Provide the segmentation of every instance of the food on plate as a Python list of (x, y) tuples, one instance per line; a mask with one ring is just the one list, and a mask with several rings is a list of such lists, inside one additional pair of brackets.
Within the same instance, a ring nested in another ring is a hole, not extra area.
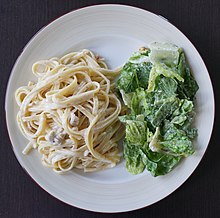
[(153, 42), (149, 46), (149, 48), (141, 48), (139, 51), (134, 53), (123, 67), (117, 82), (117, 87), (120, 93), (124, 103), (128, 109), (128, 114), (119, 117), (120, 121), (125, 124), (126, 129), (125, 138), (123, 144), (123, 154), (126, 161), (126, 167), (128, 171), (133, 174), (137, 174), (141, 173), (146, 169), (154, 176), (164, 175), (171, 171), (182, 159), (194, 153), (193, 140), (197, 135), (197, 129), (192, 127), (193, 119), (195, 115), (195, 109), (194, 102), (196, 93), (199, 87), (193, 76), (185, 57), (184, 50), (173, 44)]
[(120, 70), (109, 70), (104, 60), (87, 49), (77, 52), (72, 52), (60, 58), (53, 58), (36, 62), (32, 68), (33, 74), (38, 78), (37, 82), (29, 82), (27, 86), (23, 86), (17, 89), (15, 95), (19, 110), (17, 117), (17, 123), (22, 133), (29, 141), (23, 152), (25, 155), (33, 148), (37, 149), (42, 156), (42, 162), (45, 166), (53, 168), (54, 172), (61, 173), (76, 168), (82, 169), (86, 172), (96, 171), (116, 166), (120, 159), (118, 144), (124, 135), (123, 146), (123, 154), (128, 172), (135, 174), (141, 173), (146, 169), (154, 176), (164, 175), (171, 171), (182, 159), (194, 153), (193, 140), (197, 135), (197, 129), (192, 127), (195, 114), (194, 102), (196, 93), (199, 87), (191, 72), (190, 68), (186, 60), (183, 49), (171, 43), (161, 43), (155, 42), (150, 44), (148, 48), (143, 47), (133, 54)]
[(121, 102), (111, 90), (114, 85), (114, 79), (119, 74), (119, 70), (114, 71), (109, 70), (103, 59), (95, 55), (90, 51), (86, 49), (79, 52), (73, 52), (66, 55), (61, 58), (52, 58), (48, 60), (42, 60), (33, 64), (32, 71), (37, 78), (37, 82), (29, 82), (27, 86), (23, 86), (17, 89), (15, 96), (19, 109), (17, 116), (17, 123), (23, 135), (30, 141), (22, 153), (26, 154), (33, 148), (37, 149), (42, 156), (42, 162), (45, 166), (53, 168), (55, 172), (60, 173), (71, 170), (74, 167), (82, 169), (86, 172), (96, 171), (113, 167), (119, 162), (118, 142), (123, 136), (123, 126), (118, 119), (121, 109)]

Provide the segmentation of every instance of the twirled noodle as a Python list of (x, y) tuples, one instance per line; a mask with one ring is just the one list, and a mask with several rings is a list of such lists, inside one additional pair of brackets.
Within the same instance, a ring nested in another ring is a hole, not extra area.
[(123, 128), (118, 119), (121, 109), (121, 104), (117, 97), (110, 90), (112, 84), (119, 71), (113, 71), (108, 69), (103, 59), (94, 55), (91, 51), (85, 49), (80, 52), (69, 53), (61, 58), (53, 58), (49, 60), (42, 60), (35, 63), (32, 68), (33, 73), (38, 79), (37, 83), (29, 82), (29, 85), (18, 88), (15, 95), (17, 103), (20, 108), (17, 117), (17, 121), (22, 134), (30, 141), (22, 153), (27, 154), (32, 148), (36, 148), (42, 156), (42, 162), (45, 166), (52, 167), (54, 171), (58, 173), (71, 170), (74, 167), (82, 169), (86, 172), (95, 171), (107, 168), (114, 167), (120, 159), (118, 152), (118, 142), (123, 135)]

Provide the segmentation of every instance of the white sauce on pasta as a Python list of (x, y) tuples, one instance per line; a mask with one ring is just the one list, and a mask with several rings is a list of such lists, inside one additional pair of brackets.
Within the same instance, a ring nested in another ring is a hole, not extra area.
[(121, 109), (121, 104), (117, 97), (111, 92), (110, 88), (119, 71), (113, 71), (108, 69), (103, 59), (95, 56), (91, 51), (85, 49), (80, 52), (73, 52), (66, 55), (61, 58), (53, 58), (49, 60), (42, 60), (35, 63), (32, 68), (33, 73), (38, 79), (37, 83), (31, 82), (26, 86), (18, 88), (15, 94), (16, 100), (20, 108), (17, 117), (17, 122), (22, 133), (30, 141), (22, 153), (27, 154), (32, 148), (37, 149), (42, 156), (42, 163), (48, 167), (52, 167), (54, 171), (58, 173), (71, 170), (74, 167), (82, 169), (86, 172), (101, 170), (107, 168), (114, 167), (120, 159), (118, 152), (118, 142), (123, 135), (123, 127), (118, 119)]

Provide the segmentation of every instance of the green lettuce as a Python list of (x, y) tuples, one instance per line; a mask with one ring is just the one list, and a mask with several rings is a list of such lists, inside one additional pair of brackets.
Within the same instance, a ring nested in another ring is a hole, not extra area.
[(185, 55), (182, 49), (174, 45), (167, 43), (152, 43), (149, 49), (144, 49), (141, 51), (135, 52), (125, 65), (122, 70), (117, 83), (117, 87), (121, 94), (122, 100), (128, 109), (128, 114), (119, 117), (119, 120), (124, 123), (126, 131), (124, 143), (123, 155), (126, 161), (126, 167), (128, 171), (133, 174), (137, 174), (141, 173), (146, 169), (154, 176), (159, 176), (170, 172), (183, 158), (193, 154), (195, 150), (193, 146), (193, 140), (198, 134), (197, 129), (192, 127), (195, 114), (194, 105), (194, 101), (195, 95), (199, 87), (193, 76), (189, 67), (186, 61)]
[(163, 148), (163, 150), (176, 155), (188, 156), (194, 153), (194, 150), (192, 142), (191, 137), (188, 136), (187, 132), (182, 129), (179, 126), (179, 128), (174, 124), (166, 120), (165, 124), (162, 129), (162, 135), (161, 139), (160, 144)]
[(143, 172), (145, 168), (150, 172), (152, 176), (158, 176), (166, 174), (172, 170), (179, 162), (182, 158), (181, 156), (173, 156), (168, 154), (155, 152), (152, 152), (147, 146), (142, 148), (139, 147), (128, 143), (125, 140), (124, 145), (124, 152), (123, 154), (126, 161), (126, 168), (130, 173), (135, 175)]
[(147, 60), (149, 60), (148, 56), (149, 50), (142, 50), (144, 51), (135, 52), (131, 58), (129, 60), (123, 67), (120, 74), (119, 78), (117, 81), (117, 86), (119, 90), (123, 90), (125, 94), (126, 93), (132, 92), (134, 91), (138, 88), (146, 88), (148, 83), (150, 71), (152, 67), (152, 63)]
[(178, 62), (179, 57), (180, 49), (179, 47), (173, 44), (169, 43), (164, 43), (154, 42), (149, 45), (150, 51), (149, 57), (151, 62), (154, 63), (163, 63), (167, 65), (168, 66), (175, 66)]
[(139, 63), (135, 63), (127, 62), (122, 69), (121, 73), (117, 82), (117, 85), (119, 89), (124, 91), (126, 93), (132, 92), (136, 90), (138, 88), (143, 87), (141, 88), (146, 88), (148, 83), (150, 70), (151, 70), (152, 64), (148, 62)]
[(141, 89), (136, 89), (136, 90), (133, 94), (131, 101), (131, 113), (134, 114), (143, 114), (148, 113), (147, 110), (148, 105), (146, 104), (148, 104), (146, 96), (146, 91), (145, 93), (144, 89), (140, 88)]
[(172, 115), (171, 119), (171, 123), (177, 124), (179, 125), (183, 125), (187, 120), (190, 116), (189, 117), (190, 113), (193, 115), (194, 111), (193, 112), (194, 107), (193, 102), (186, 99), (181, 99), (179, 105), (179, 106), (174, 112)]
[(150, 62), (149, 61), (149, 56), (148, 58), (150, 51), (150, 50), (146, 48), (142, 47), (143, 48), (139, 49), (139, 51), (133, 53), (131, 57), (129, 58), (129, 62), (134, 63)]
[(125, 93), (125, 91), (121, 89), (120, 91), (122, 99), (125, 105), (129, 107), (130, 109), (131, 107), (131, 103), (133, 96), (134, 93), (133, 92), (127, 93)]
[(151, 121), (151, 122), (154, 127), (156, 127), (160, 126), (163, 121), (168, 117), (172, 115), (172, 114), (178, 107), (178, 103), (179, 99), (174, 97), (170, 97), (162, 101), (162, 104), (158, 109), (157, 111), (156, 109), (153, 115), (153, 117)]
[[(181, 156), (175, 156), (171, 155), (161, 152), (162, 153), (156, 152), (154, 152), (150, 150), (146, 150), (146, 155), (148, 158), (147, 162), (145, 162), (147, 170), (151, 173), (151, 175), (156, 177), (157, 176), (164, 175), (168, 173), (179, 163), (182, 158)], [(143, 160), (145, 161), (145, 159)]]
[(157, 79), (155, 92), (154, 93), (155, 101), (156, 103), (161, 101), (161, 99), (164, 99), (172, 97), (176, 97), (178, 95), (176, 94), (177, 90), (178, 82), (174, 79), (167, 77), (158, 77)]
[(127, 120), (126, 123), (126, 138), (129, 144), (130, 143), (136, 145), (142, 145), (147, 139), (147, 123), (144, 121), (131, 120)]
[(179, 62), (176, 68), (179, 75), (183, 78), (184, 78), (184, 83), (179, 83), (178, 88), (178, 93), (179, 97), (183, 99), (186, 98), (192, 100), (193, 100), (194, 97), (199, 88), (199, 87), (191, 72), (190, 68), (187, 63), (186, 60), (185, 55), (183, 51), (181, 51)]
[(126, 161), (126, 167), (129, 173), (136, 175), (135, 174), (143, 173), (142, 172), (144, 171), (146, 164), (145, 166), (144, 159), (146, 158), (144, 152), (138, 147), (134, 145), (130, 144), (125, 141), (123, 145), (124, 149), (123, 151), (123, 155)]
[(163, 75), (165, 77), (171, 78), (175, 78), (177, 80), (181, 82), (184, 82), (184, 79), (178, 74), (174, 68), (171, 68), (166, 65), (163, 63), (156, 63), (151, 69), (149, 77), (149, 79), (147, 91), (152, 92), (150, 91), (154, 91), (156, 78), (161, 75)]

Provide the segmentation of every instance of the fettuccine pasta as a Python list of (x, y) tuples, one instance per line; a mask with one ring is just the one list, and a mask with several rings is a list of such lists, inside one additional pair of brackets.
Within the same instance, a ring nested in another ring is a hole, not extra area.
[(30, 141), (22, 153), (27, 154), (33, 148), (37, 149), (42, 156), (42, 162), (45, 166), (53, 168), (54, 171), (59, 173), (71, 170), (74, 167), (82, 169), (86, 172), (96, 171), (113, 167), (119, 162), (120, 158), (118, 150), (118, 143), (123, 135), (123, 127), (118, 119), (121, 109), (121, 104), (118, 98), (111, 92), (111, 87), (115, 78), (118, 74), (119, 70), (113, 71), (108, 69), (103, 59), (94, 55), (91, 51), (85, 49), (80, 52), (73, 52), (66, 55), (61, 58), (55, 58), (39, 61), (34, 64), (32, 68), (33, 73), (38, 79), (37, 83), (31, 82), (26, 86), (18, 88), (15, 95), (19, 110), (17, 117), (17, 123), (23, 135)]

